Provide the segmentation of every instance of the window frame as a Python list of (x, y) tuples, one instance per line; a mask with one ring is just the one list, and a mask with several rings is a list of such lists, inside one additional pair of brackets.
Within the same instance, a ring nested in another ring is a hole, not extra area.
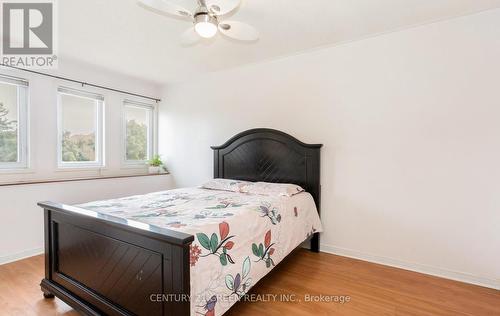
[[(105, 128), (104, 130), (105, 101), (103, 95), (87, 91), (81, 90), (60, 86), (57, 90), (57, 165), (58, 169), (86, 169), (105, 168)], [(94, 100), (97, 106), (95, 121), (96, 125), (95, 140), (95, 151), (96, 161), (77, 161), (67, 162), (63, 161), (62, 152), (63, 128), (63, 123), (62, 110), (63, 106), (62, 101), (62, 95), (69, 95)]]
[[(156, 104), (137, 101), (128, 99), (124, 99), (122, 103), (122, 112), (121, 116), (122, 120), (122, 141), (121, 139), (122, 147), (121, 154), (122, 166), (126, 168), (143, 168), (147, 166), (147, 162), (157, 153), (156, 139), (157, 139), (156, 133), (157, 133), (156, 125), (157, 113), (157, 108)], [(148, 117), (148, 124), (149, 122), (148, 131), (148, 158), (145, 160), (127, 160), (127, 128), (126, 111), (127, 107), (133, 107), (150, 111)]]
[(16, 92), (17, 114), (17, 153), (18, 161), (14, 162), (0, 162), (0, 173), (21, 170), (26, 170), (30, 167), (29, 152), (29, 105), (30, 101), (29, 96), (29, 81), (25, 79), (4, 75), (0, 75), (0, 83), (13, 85), (17, 87)]

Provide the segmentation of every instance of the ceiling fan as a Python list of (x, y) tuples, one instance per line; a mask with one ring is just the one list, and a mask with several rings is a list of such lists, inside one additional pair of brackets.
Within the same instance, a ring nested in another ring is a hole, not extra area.
[(196, 10), (192, 12), (176, 4), (163, 0), (138, 0), (140, 4), (150, 9), (178, 17), (193, 21), (193, 25), (181, 35), (181, 42), (184, 44), (194, 44), (202, 38), (211, 38), (219, 32), (230, 38), (242, 41), (254, 41), (258, 39), (258, 31), (253, 27), (245, 23), (237, 21), (222, 21), (222, 17), (237, 9), (241, 0), (197, 0), (198, 6)]

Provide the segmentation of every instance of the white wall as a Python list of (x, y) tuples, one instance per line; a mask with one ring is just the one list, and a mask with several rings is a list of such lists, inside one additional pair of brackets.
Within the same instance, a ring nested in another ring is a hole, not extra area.
[(160, 115), (160, 150), (166, 157), (177, 186), (190, 186), (199, 184), (212, 176), (212, 153), (209, 146), (220, 144), (238, 132), (254, 127), (270, 127), (285, 131), (305, 142), (322, 143), (322, 218), (325, 229), (322, 239), (323, 250), (493, 287), (500, 288), (500, 38), (500, 9), (428, 25), (268, 62), (210, 74), (166, 88)]
[(151, 176), (115, 179), (106, 179), (70, 182), (0, 187), (0, 212), (1, 216), (0, 227), (0, 264), (16, 260), (43, 252), (43, 210), (35, 204), (41, 201), (54, 201), (66, 204), (76, 204), (90, 201), (122, 197), (170, 189), (173, 188), (169, 174), (159, 176)]
[[(136, 173), (144, 173), (145, 168), (135, 169), (122, 169), (121, 160), (122, 149), (120, 140), (121, 126), (121, 107), (123, 99), (129, 96), (97, 89), (92, 89), (45, 77), (1, 68), (0, 73), (28, 79), (30, 86), (30, 128), (31, 166), (29, 170), (19, 173), (0, 172), (0, 183), (11, 182), (34, 179), (59, 179), (63, 178)], [(70, 204), (102, 199), (118, 197), (168, 189), (172, 187), (170, 175), (153, 177), (139, 177), (123, 179), (86, 181), (62, 183), (12, 186), (0, 186), (0, 264), (42, 252), (43, 244), (43, 212), (35, 203), (44, 200), (50, 200)], [(59, 85), (94, 91), (104, 95), (106, 104), (106, 167), (100, 170), (82, 171), (65, 171), (57, 170), (56, 150), (57, 131), (56, 92)], [(144, 81), (69, 61), (61, 61), (59, 69), (55, 74), (115, 88), (158, 97), (160, 90), (155, 83)]]

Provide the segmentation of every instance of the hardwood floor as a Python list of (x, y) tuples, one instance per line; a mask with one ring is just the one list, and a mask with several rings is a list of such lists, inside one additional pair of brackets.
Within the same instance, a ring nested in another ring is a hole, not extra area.
[[(266, 294), (295, 294), (295, 302), (240, 302), (226, 314), (231, 316), (252, 315), (260, 316), (309, 315), (430, 315), (448, 315), (459, 316), (463, 315), (486, 316), (500, 315), (500, 291), (471, 285), (361, 261), (323, 253), (315, 254), (301, 249), (288, 259), (253, 289), (251, 293)], [(0, 266), (0, 315), (79, 315), (58, 299), (43, 299), (38, 285), (43, 275), (43, 256), (38, 256)], [(315, 295), (326, 295), (349, 296), (351, 301), (344, 303), (329, 303), (325, 302), (307, 303), (303, 301), (306, 294)]]

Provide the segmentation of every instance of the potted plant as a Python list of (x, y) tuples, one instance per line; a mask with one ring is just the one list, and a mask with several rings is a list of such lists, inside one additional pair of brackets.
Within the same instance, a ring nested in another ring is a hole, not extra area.
[(149, 173), (152, 174), (159, 174), (163, 165), (160, 155), (155, 155), (148, 161), (149, 169)]

